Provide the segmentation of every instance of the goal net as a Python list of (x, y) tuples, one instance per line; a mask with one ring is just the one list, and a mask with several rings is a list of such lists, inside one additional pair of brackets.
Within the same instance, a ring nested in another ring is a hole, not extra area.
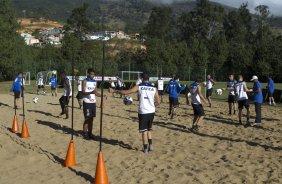
[(43, 82), (45, 86), (50, 86), (50, 77), (51, 79), (52, 75), (55, 75), (55, 78), (57, 78), (57, 71), (55, 70), (51, 71), (41, 71), (37, 73), (36, 78), (36, 85), (38, 85), (38, 80), (41, 76), (43, 78)]
[(121, 76), (122, 80), (136, 80), (140, 78), (142, 73), (144, 72), (138, 71), (121, 71)]

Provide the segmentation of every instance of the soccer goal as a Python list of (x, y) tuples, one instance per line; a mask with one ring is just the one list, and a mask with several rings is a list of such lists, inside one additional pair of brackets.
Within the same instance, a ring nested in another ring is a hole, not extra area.
[(24, 85), (30, 85), (30, 72), (24, 72)]
[(142, 76), (140, 75), (144, 72), (138, 71), (121, 71), (121, 76), (122, 80), (136, 80)]
[(51, 71), (41, 71), (37, 73), (36, 78), (36, 85), (38, 85), (38, 80), (41, 76), (43, 78), (43, 82), (45, 86), (50, 86), (50, 77), (51, 79), (52, 75), (55, 75), (56, 80), (57, 78), (57, 71), (55, 70)]

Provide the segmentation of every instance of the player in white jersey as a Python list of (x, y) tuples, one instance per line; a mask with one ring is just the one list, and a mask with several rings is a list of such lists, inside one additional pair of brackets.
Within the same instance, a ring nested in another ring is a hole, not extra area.
[[(116, 89), (116, 85), (114, 81), (113, 82), (111, 78), (109, 78), (109, 86), (110, 84), (109, 88), (114, 89)], [(112, 97), (115, 97), (114, 94), (115, 93), (112, 93)]]
[(148, 151), (152, 151), (153, 150), (152, 137), (152, 125), (154, 117), (155, 111), (155, 106), (160, 104), (160, 101), (159, 96), (155, 87), (150, 83), (149, 82), (149, 75), (143, 72), (142, 76), (143, 82), (137, 86), (135, 86), (132, 88), (128, 90), (116, 90), (112, 91), (112, 92), (124, 95), (127, 95), (133, 93), (138, 92), (139, 96), (139, 108), (138, 112), (139, 124), (139, 130), (142, 134), (142, 137), (144, 149), (144, 153), (148, 153)]
[(44, 82), (43, 75), (40, 75), (37, 81), (38, 89), (37, 88), (37, 93), (38, 95), (41, 88), (44, 94), (45, 94)]
[(157, 82), (158, 93), (160, 97), (161, 103), (163, 102), (164, 87), (164, 80), (161, 78), (159, 78)]
[(211, 75), (207, 75), (207, 82), (206, 86), (207, 86), (206, 94), (206, 98), (207, 98), (209, 103), (209, 107), (211, 107), (212, 103), (211, 105), (211, 98), (213, 91), (213, 86), (215, 85), (215, 81), (211, 78)]
[(236, 91), (235, 91), (237, 96), (239, 113), (238, 112), (239, 123), (242, 124), (242, 111), (244, 107), (247, 109), (247, 121), (246, 126), (250, 126), (250, 122), (249, 121), (250, 117), (250, 113), (249, 108), (250, 107), (247, 92), (252, 92), (252, 90), (247, 88), (246, 82), (243, 80), (243, 76), (241, 75), (238, 76), (238, 81), (236, 85)]
[[(201, 89), (202, 79), (198, 79), (192, 84), (191, 84), (188, 91), (191, 93), (191, 102), (193, 109), (194, 113), (194, 117), (192, 126), (191, 130), (193, 131), (195, 130), (197, 131), (199, 127), (198, 124), (200, 124), (202, 121), (205, 115), (204, 109), (202, 105), (202, 101), (207, 104), (209, 102), (207, 102), (202, 94)], [(187, 94), (186, 93), (187, 103), (189, 103), (188, 98)]]
[[(97, 90), (97, 84), (95, 78), (94, 80), (95, 73), (93, 69), (88, 69), (87, 74), (88, 72), (88, 74), (87, 78), (83, 81), (82, 85), (83, 103), (83, 109), (85, 120), (83, 126), (84, 138), (86, 139), (93, 138), (92, 131), (93, 127), (93, 123), (94, 119), (96, 116), (96, 96), (101, 97), (101, 95)], [(106, 95), (103, 96), (106, 98)]]
[(76, 76), (75, 78), (78, 91), (76, 98), (77, 98), (80, 110), (82, 107), (82, 101), (83, 97), (82, 90), (82, 82), (79, 78), (79, 76)]
[(69, 79), (66, 75), (66, 73), (64, 70), (61, 74), (61, 78), (63, 83), (64, 94), (63, 95), (59, 100), (61, 107), (62, 110), (61, 115), (65, 114), (66, 115), (66, 119), (68, 119), (69, 118), (68, 107), (69, 100), (72, 95), (72, 89), (71, 84)]

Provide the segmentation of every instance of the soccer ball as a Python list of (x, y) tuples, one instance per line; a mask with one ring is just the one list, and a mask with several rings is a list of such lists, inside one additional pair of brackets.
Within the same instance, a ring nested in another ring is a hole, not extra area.
[(203, 82), (203, 85), (206, 86), (206, 82)]
[(217, 89), (216, 92), (217, 95), (222, 95), (223, 91), (222, 89)]
[(38, 97), (34, 97), (36, 98), (33, 98), (33, 103), (38, 103), (39, 101)]
[(189, 98), (190, 96), (191, 98), (191, 93), (190, 92), (187, 94)]
[(125, 98), (124, 96), (123, 103), (126, 105), (131, 105), (133, 101), (132, 97), (128, 96), (126, 96)]

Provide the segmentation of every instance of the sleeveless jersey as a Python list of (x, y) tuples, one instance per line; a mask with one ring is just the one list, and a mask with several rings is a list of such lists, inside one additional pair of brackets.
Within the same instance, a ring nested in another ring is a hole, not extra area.
[(144, 83), (139, 84), (139, 88), (138, 92), (139, 96), (139, 114), (144, 114), (155, 113), (155, 98), (156, 88), (151, 84), (147, 82), (142, 82)]
[(162, 80), (158, 80), (158, 90), (162, 91), (163, 89), (164, 91), (164, 81)]
[(229, 90), (229, 95), (235, 95), (235, 87), (236, 81), (234, 80), (229, 80), (227, 83), (227, 87), (231, 89), (227, 89)]
[(213, 88), (213, 85), (210, 79), (208, 80), (207, 81), (207, 89), (209, 89)]
[(38, 82), (38, 85), (42, 86), (43, 84), (44, 86), (43, 79), (41, 76), (38, 80), (37, 84)]
[[(85, 92), (93, 92), (91, 91), (96, 90), (96, 81), (95, 79), (91, 80), (90, 78), (86, 78), (85, 81), (86, 82), (85, 87)], [(86, 103), (96, 103), (96, 101), (95, 94), (90, 94), (88, 95), (83, 95), (83, 101)]]
[(69, 96), (72, 96), (72, 86), (70, 81), (68, 77), (65, 77), (63, 80), (63, 85), (64, 83), (63, 87), (64, 85), (64, 96), (67, 96), (67, 87), (66, 82), (69, 81), (70, 92)]
[(80, 80), (77, 81), (78, 85), (78, 91), (82, 91), (82, 81)]
[(238, 83), (236, 85), (236, 91), (238, 95), (238, 100), (244, 100), (248, 99), (248, 95), (247, 94), (245, 90), (244, 92), (244, 86), (245, 82), (243, 81), (238, 81)]
[(192, 102), (190, 103), (198, 105), (201, 104), (201, 100), (199, 95), (198, 92), (198, 88), (199, 84), (196, 82), (194, 82), (194, 83), (190, 85), (189, 89), (192, 97)]

